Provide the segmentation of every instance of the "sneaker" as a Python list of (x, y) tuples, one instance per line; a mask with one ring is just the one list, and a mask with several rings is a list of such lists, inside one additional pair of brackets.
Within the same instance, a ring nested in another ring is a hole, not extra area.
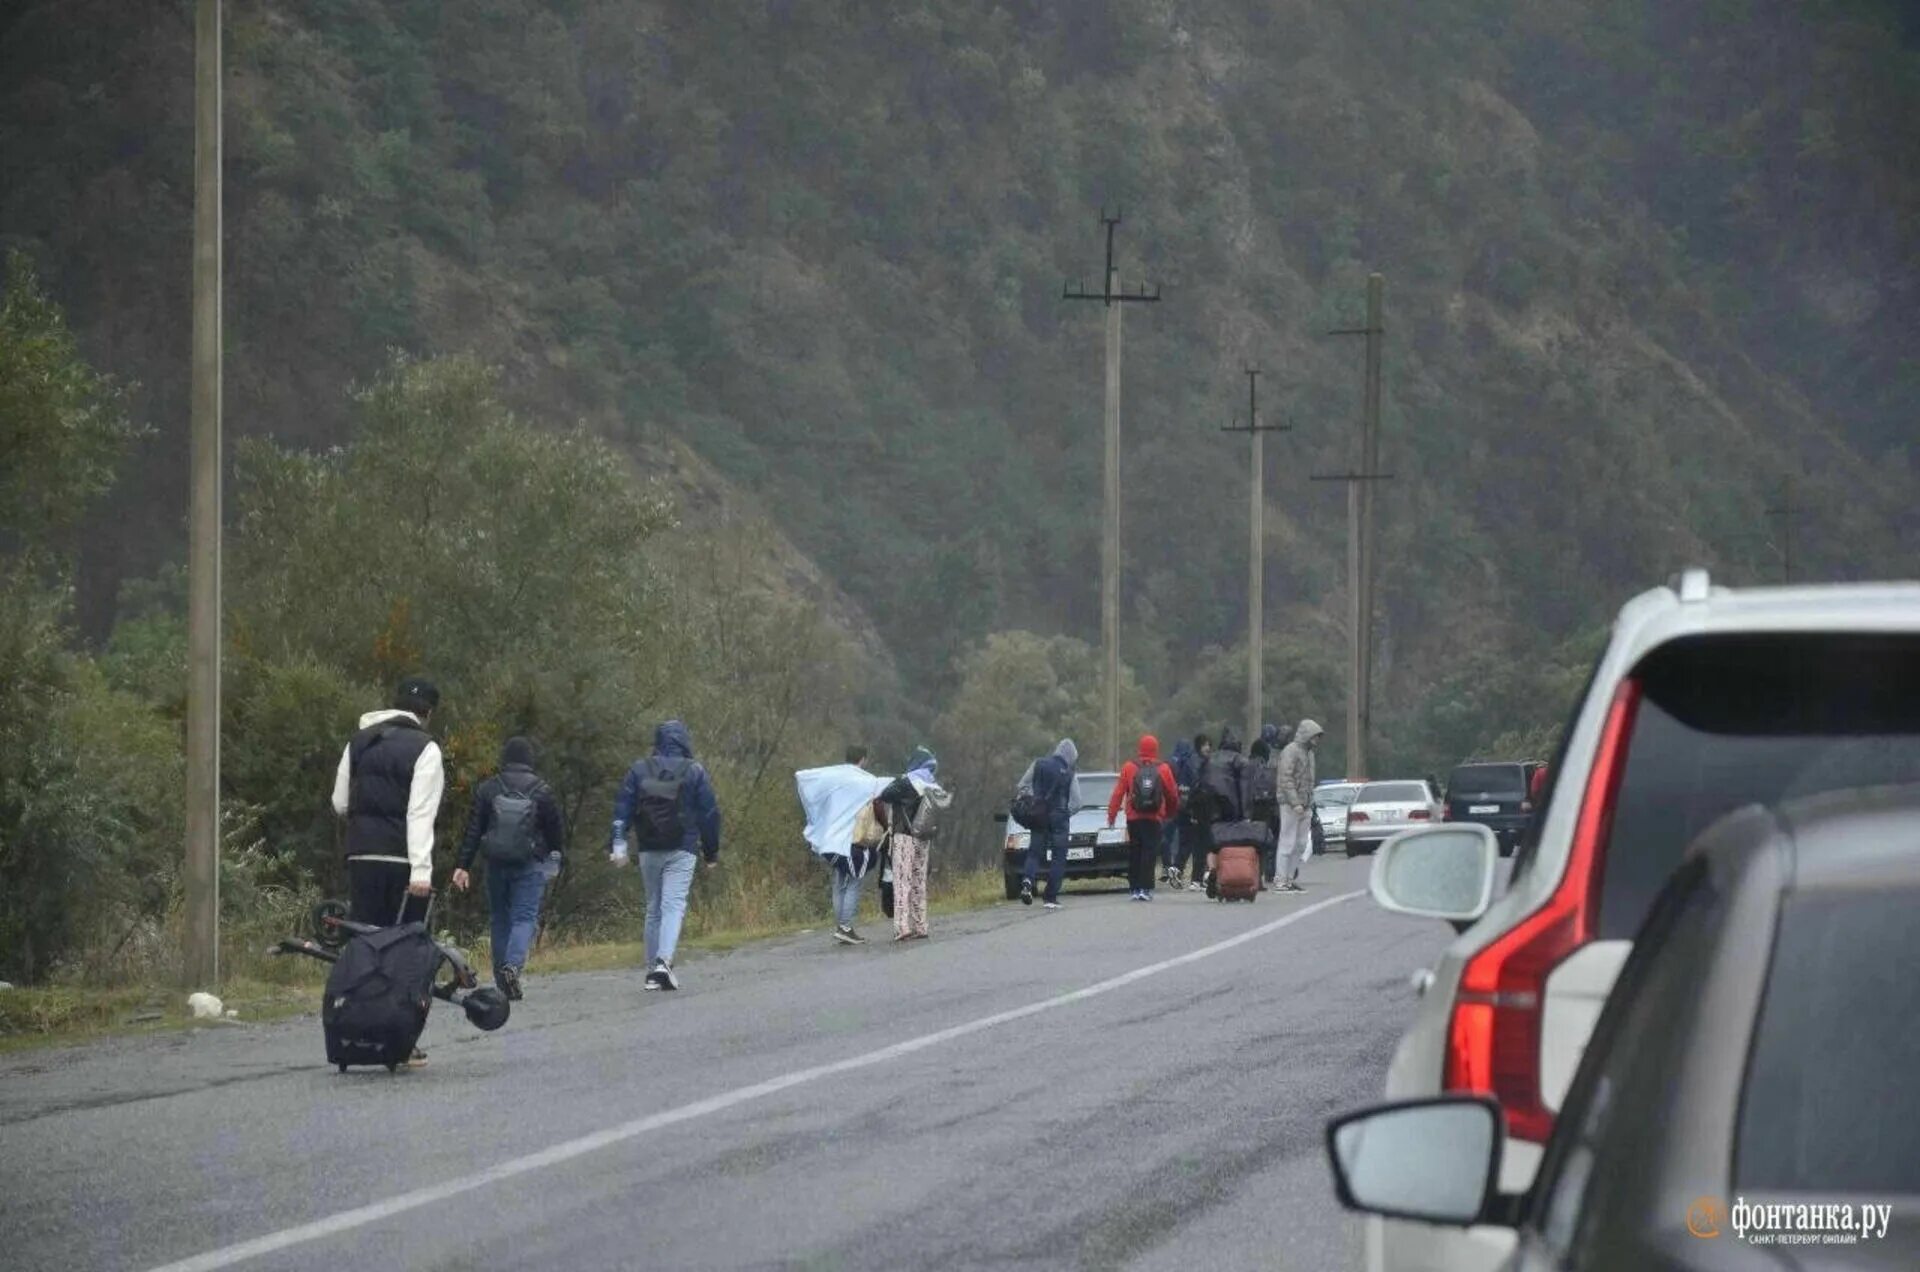
[(1061, 903), (1057, 901), (1046, 901), (1043, 905), (1043, 910), (1053, 911), (1057, 911), (1063, 908)]
[(426, 1066), (428, 1062), (427, 1053), (415, 1047), (406, 1063), (408, 1068), (420, 1068)]
[(1197, 879), (1186, 886), (1186, 890), (1190, 892), (1205, 892), (1206, 888), (1204, 883)]
[(672, 970), (672, 964), (667, 960), (661, 959), (656, 962), (655, 973), (660, 979), (658, 988), (669, 991), (676, 991), (680, 988)]
[(862, 943), (850, 927), (836, 927), (832, 938), (839, 943), (849, 945)]
[(1151, 902), (1154, 900), (1154, 893), (1151, 889), (1141, 892), (1140, 898), (1142, 901)]
[(1020, 892), (1020, 900), (1023, 905), (1031, 906), (1034, 900), (1034, 889), (1032, 880), (1023, 880)]
[(1280, 890), (1292, 893), (1302, 893), (1307, 890), (1296, 881), (1289, 881), (1282, 885)]
[(510, 966), (499, 968), (495, 975), (496, 986), (501, 990), (509, 1001), (518, 1002), (524, 998), (518, 970)]
[(854, 929), (850, 927), (845, 929), (843, 938), (846, 943), (854, 945), (863, 945), (868, 943), (867, 938), (863, 937)]

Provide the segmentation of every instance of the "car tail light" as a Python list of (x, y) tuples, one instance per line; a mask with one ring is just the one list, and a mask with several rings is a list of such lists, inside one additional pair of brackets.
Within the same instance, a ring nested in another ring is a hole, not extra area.
[(1367, 822), (1370, 821), (1369, 815), (1363, 812), (1355, 811), (1351, 811), (1348, 816), (1349, 823)]
[(1431, 810), (1419, 809), (1410, 812), (1408, 819), (1418, 821), (1431, 820)]
[(1442, 807), (1440, 820), (1445, 821), (1451, 821), (1451, 806), (1447, 805)]
[(1510, 1133), (1517, 1138), (1543, 1143), (1550, 1135), (1554, 1119), (1540, 1092), (1540, 1031), (1545, 981), (1557, 965), (1592, 938), (1598, 889), (1598, 856), (1608, 834), (1624, 765), (1626, 744), (1640, 700), (1640, 685), (1632, 679), (1623, 682), (1614, 696), (1586, 787), (1566, 869), (1555, 891), (1540, 908), (1473, 957), (1464, 966), (1450, 1022), (1443, 1082), (1445, 1090), (1491, 1094), (1503, 1105)]

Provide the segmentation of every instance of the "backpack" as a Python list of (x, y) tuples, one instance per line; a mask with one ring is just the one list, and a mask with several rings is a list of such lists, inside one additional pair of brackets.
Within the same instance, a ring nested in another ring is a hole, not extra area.
[(1159, 814), (1164, 804), (1165, 791), (1158, 760), (1142, 760), (1137, 763), (1129, 794), (1130, 810), (1135, 814)]
[(434, 981), (442, 956), (421, 923), (415, 922), (359, 935), (350, 940), (329, 972), (322, 1004), (322, 1021), (328, 1061), (343, 1070), (350, 1065), (385, 1065), (391, 1069), (408, 1060), (424, 1028), (431, 1003)]
[(1241, 787), (1243, 759), (1237, 752), (1220, 751), (1208, 758), (1201, 772), (1199, 788), (1204, 797), (1212, 822), (1240, 820), (1242, 808), (1242, 792)]
[(633, 821), (634, 840), (639, 851), (678, 850), (684, 846), (686, 834), (682, 816), (682, 787), (692, 768), (692, 761), (684, 757), (649, 757), (640, 766), (640, 794)]
[(856, 815), (852, 835), (852, 843), (863, 848), (872, 849), (878, 846), (884, 836), (882, 818), (876, 814), (874, 802), (864, 802)]
[(939, 831), (938, 816), (932, 800), (921, 795), (911, 816), (906, 819), (906, 832), (915, 839), (928, 844), (937, 838)]
[(499, 788), (492, 800), (492, 820), (481, 842), (482, 853), (489, 862), (505, 865), (525, 865), (539, 856), (541, 838), (539, 831), (537, 798), (541, 788), (537, 780), (523, 789), (516, 789), (502, 776), (499, 780)]
[(1277, 766), (1272, 763), (1256, 763), (1251, 765), (1247, 777), (1247, 815), (1252, 820), (1267, 821), (1277, 814), (1279, 804), (1277, 790)]

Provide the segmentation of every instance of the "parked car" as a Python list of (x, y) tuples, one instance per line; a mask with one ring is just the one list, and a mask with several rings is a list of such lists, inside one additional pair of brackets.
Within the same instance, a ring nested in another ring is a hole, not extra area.
[(1534, 807), (1529, 794), (1532, 775), (1540, 767), (1537, 763), (1476, 761), (1460, 765), (1453, 770), (1447, 783), (1443, 813), (1444, 820), (1485, 825), (1495, 832), (1502, 855), (1512, 855), (1532, 819)]
[(1346, 855), (1351, 857), (1374, 851), (1382, 842), (1411, 827), (1430, 824), (1439, 820), (1442, 808), (1438, 795), (1425, 780), (1371, 781), (1358, 788), (1347, 811), (1344, 840)]
[[(1119, 775), (1110, 772), (1083, 772), (1078, 775), (1082, 805), (1072, 816), (1065, 878), (1124, 877), (1128, 874), (1129, 845), (1124, 821), (1109, 829), (1106, 820), (1107, 803)], [(1004, 823), (1003, 874), (1007, 899), (1018, 898), (1030, 836), (1028, 831), (1012, 822), (1004, 811), (995, 815), (996, 822)]]
[(1316, 845), (1316, 851), (1345, 844), (1348, 813), (1361, 786), (1361, 783), (1343, 782), (1321, 783), (1313, 793), (1314, 812), (1324, 834), (1324, 843)]
[[(1507, 1130), (1500, 1103), (1481, 1093), (1397, 1101), (1336, 1118), (1327, 1131), (1339, 1199), (1353, 1209), (1429, 1224), (1493, 1224), (1519, 1233), (1506, 1272), (1586, 1269), (1920, 1268), (1920, 1085), (1912, 1080), (1920, 1006), (1920, 923), (1920, 786), (1825, 794), (1771, 810), (1755, 805), (1729, 815), (1696, 842), (1651, 906), (1580, 1062), (1533, 1188), (1522, 1193), (1500, 1183)], [(1455, 854), (1451, 863), (1434, 844), (1397, 863), (1391, 846), (1376, 863), (1375, 877), (1400, 908), (1444, 915), (1492, 880), (1493, 860)], [(1822, 1211), (1809, 1232), (1798, 1218), (1752, 1224), (1752, 1208), (1797, 1203)]]
[[(1704, 571), (1692, 571), (1624, 605), (1550, 767), (1543, 804), (1519, 849), (1505, 895), (1455, 921), (1466, 929), (1425, 976), (1423, 997), (1389, 1067), (1385, 1094), (1400, 1099), (1454, 1092), (1491, 1096), (1501, 1104), (1509, 1130), (1500, 1188), (1518, 1194), (1530, 1185), (1587, 1037), (1654, 895), (1699, 831), (1733, 808), (1861, 785), (1920, 780), (1920, 584), (1868, 584), (1734, 590), (1713, 587)], [(1371, 1218), (1365, 1238), (1370, 1269), (1490, 1269), (1512, 1250), (1512, 1230), (1481, 1226), (1462, 1231)], [(1472, 831), (1443, 825), (1405, 838)]]

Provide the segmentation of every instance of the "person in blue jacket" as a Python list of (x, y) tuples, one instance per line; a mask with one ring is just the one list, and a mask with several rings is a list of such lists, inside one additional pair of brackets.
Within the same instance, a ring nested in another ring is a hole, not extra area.
[(1031, 832), (1024, 867), (1021, 900), (1026, 905), (1032, 904), (1036, 879), (1043, 859), (1050, 868), (1043, 898), (1045, 910), (1060, 910), (1059, 894), (1063, 886), (1072, 815), (1082, 806), (1077, 775), (1078, 750), (1072, 739), (1063, 739), (1051, 754), (1035, 761), (1019, 784), (1039, 796), (1048, 809), (1048, 826)]
[(673, 963), (697, 862), (703, 857), (709, 869), (718, 865), (722, 816), (709, 774), (694, 758), (690, 731), (682, 721), (670, 720), (657, 727), (653, 753), (631, 766), (616, 800), (612, 829), (610, 859), (624, 865), (629, 856), (629, 835), (637, 849), (647, 897), (644, 937), (648, 970), (643, 987), (648, 990), (678, 990)]

